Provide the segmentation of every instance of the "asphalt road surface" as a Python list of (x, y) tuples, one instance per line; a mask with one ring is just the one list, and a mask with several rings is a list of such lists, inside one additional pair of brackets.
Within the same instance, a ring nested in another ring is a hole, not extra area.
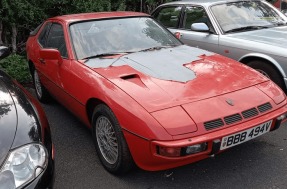
[(181, 189), (188, 188), (201, 188), (205, 189), (214, 188), (242, 189), (250, 188), (254, 189), (258, 188), (262, 189), (269, 188), (276, 189), (278, 188), (287, 189), (287, 124), (282, 125), (280, 129), (276, 131), (268, 133), (262, 136), (233, 148), (217, 156), (196, 163), (165, 171), (151, 172), (144, 171), (137, 168), (127, 175), (119, 177), (113, 175), (109, 173), (102, 167), (96, 154), (92, 139), (91, 133), (81, 122), (62, 106), (55, 101), (47, 105), (42, 104), (46, 113), (51, 127), (53, 140), (56, 152), (56, 171), (54, 188), (58, 189), (73, 188), (78, 188), (82, 189), (91, 188), (108, 188), (106, 189), (119, 188), (125, 189), (134, 188), (138, 189), (173, 188), (177, 188)]

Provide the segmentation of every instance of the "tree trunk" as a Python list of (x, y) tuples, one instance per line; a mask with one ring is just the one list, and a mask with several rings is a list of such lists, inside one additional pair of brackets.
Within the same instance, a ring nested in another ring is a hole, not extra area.
[(13, 23), (12, 26), (12, 34), (11, 38), (12, 48), (12, 52), (15, 53), (16, 53), (17, 49), (17, 44), (16, 40), (17, 34), (17, 28), (15, 23)]
[(3, 44), (2, 36), (3, 30), (3, 25), (1, 20), (0, 22), (0, 46), (4, 45)]

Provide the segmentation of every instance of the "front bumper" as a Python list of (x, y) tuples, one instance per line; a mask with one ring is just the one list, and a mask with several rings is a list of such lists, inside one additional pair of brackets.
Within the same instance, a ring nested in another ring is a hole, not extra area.
[[(220, 153), (220, 147), (221, 141), (223, 137), (237, 133), (251, 128), (259, 125), (270, 120), (273, 120), (270, 132), (279, 128), (282, 120), (277, 120), (277, 117), (287, 113), (287, 107), (285, 104), (284, 106), (272, 112), (239, 124), (221, 129), (216, 131), (201, 135), (182, 139), (178, 140), (168, 141), (153, 141), (142, 138), (127, 131), (123, 131), (125, 136), (135, 163), (142, 169), (150, 171), (154, 171), (168, 169), (192, 163), (206, 158), (211, 157), (215, 154)], [(208, 145), (207, 149), (204, 151), (196, 154), (184, 156), (176, 157), (166, 157), (158, 155), (157, 150), (157, 146), (170, 147), (184, 147), (202, 143), (206, 142)]]

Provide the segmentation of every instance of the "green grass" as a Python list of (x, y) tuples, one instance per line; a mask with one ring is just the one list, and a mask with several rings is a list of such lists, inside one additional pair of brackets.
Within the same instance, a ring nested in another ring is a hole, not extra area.
[(11, 77), (15, 79), (19, 82), (23, 84), (24, 83), (30, 83), (33, 81), (29, 72), (28, 63), (25, 57), (15, 54), (13, 54), (1, 60), (0, 61), (0, 69), (1, 69), (11, 76)]

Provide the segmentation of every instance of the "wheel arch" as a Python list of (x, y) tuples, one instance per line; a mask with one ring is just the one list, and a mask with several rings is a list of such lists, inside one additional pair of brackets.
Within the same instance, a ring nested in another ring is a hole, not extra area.
[(247, 65), (248, 65), (248, 62), (255, 60), (260, 60), (272, 65), (273, 67), (277, 69), (277, 70), (282, 76), (282, 78), (286, 77), (286, 73), (285, 72), (277, 61), (271, 57), (267, 55), (258, 53), (252, 53), (245, 55), (241, 57), (238, 61)]
[(92, 119), (93, 112), (95, 107), (100, 104), (104, 104), (109, 107), (105, 102), (97, 98), (91, 98), (87, 101), (86, 106), (86, 112), (88, 119), (88, 120), (91, 125)]
[(30, 60), (28, 60), (28, 64), (30, 73), (33, 77), (33, 72), (35, 68), (35, 67), (34, 63)]

